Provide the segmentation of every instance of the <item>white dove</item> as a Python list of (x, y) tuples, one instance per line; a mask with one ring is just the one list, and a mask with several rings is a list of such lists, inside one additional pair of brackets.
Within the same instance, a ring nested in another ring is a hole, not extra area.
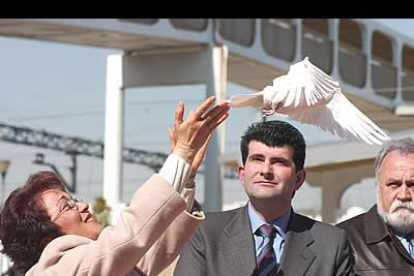
[(278, 77), (273, 80), (273, 86), (266, 86), (262, 91), (252, 94), (241, 94), (232, 96), (229, 101), (231, 107), (251, 107), (262, 108), (263, 113), (266, 117), (275, 113), (285, 114), (291, 118), (303, 123), (316, 125), (323, 129), (341, 137), (351, 140), (362, 140), (371, 145), (374, 143), (380, 145), (386, 140), (390, 140), (390, 137), (350, 102), (341, 91), (339, 82), (311, 63), (307, 57), (302, 61), (291, 65), (288, 74)]

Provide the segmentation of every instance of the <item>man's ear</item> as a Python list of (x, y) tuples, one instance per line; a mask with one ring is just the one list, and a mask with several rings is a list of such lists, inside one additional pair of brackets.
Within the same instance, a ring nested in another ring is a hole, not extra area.
[(305, 169), (303, 169), (296, 172), (296, 174), (297, 180), (296, 178), (295, 189), (296, 190), (298, 190), (302, 185), (305, 181), (306, 177), (306, 173)]
[(238, 173), (239, 179), (243, 184), (244, 182), (244, 167), (240, 165), (238, 165)]

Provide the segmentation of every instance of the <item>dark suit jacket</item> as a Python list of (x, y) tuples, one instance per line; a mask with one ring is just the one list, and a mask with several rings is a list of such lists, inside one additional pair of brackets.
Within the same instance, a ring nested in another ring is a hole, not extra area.
[(355, 252), (356, 269), (357, 275), (370, 276), (403, 276), (414, 275), (414, 261), (398, 239), (393, 233), (391, 229), (385, 224), (382, 218), (378, 215), (376, 205), (374, 205), (368, 212), (360, 215), (338, 224), (338, 226), (346, 230), (352, 247)]
[[(174, 276), (242, 276), (255, 275), (255, 259), (254, 238), (252, 233), (246, 205), (245, 207), (225, 212), (210, 213), (206, 215), (206, 220), (200, 226), (183, 250), (175, 270)], [(351, 254), (345, 231), (330, 225), (318, 222), (293, 212), (288, 226), (285, 245), (282, 255), (280, 268), (277, 275), (284, 276), (308, 276), (353, 275), (353, 258)]]

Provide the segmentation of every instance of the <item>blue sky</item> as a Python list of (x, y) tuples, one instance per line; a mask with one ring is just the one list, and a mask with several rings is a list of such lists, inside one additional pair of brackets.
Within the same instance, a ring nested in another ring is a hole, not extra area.
[[(121, 52), (117, 50), (78, 46), (5, 37), (0, 37), (0, 99), (0, 122), (8, 124), (46, 130), (50, 132), (96, 140), (103, 140), (104, 126), (105, 84), (106, 56)], [(169, 148), (166, 128), (171, 125), (175, 106), (179, 99), (183, 99), (188, 109), (197, 106), (205, 96), (204, 87), (200, 85), (163, 88), (132, 89), (126, 92), (126, 105), (125, 146), (167, 152)], [(0, 141), (0, 159), (12, 160), (11, 166), (6, 178), (6, 195), (18, 184), (22, 184), (30, 173), (46, 168), (32, 163), (36, 152), (44, 153), (48, 162), (53, 162), (67, 179), (71, 179), (69, 175), (70, 158), (61, 153), (32, 147), (16, 145)], [(82, 157), (78, 159), (78, 179), (82, 196), (88, 199), (98, 193), (101, 187), (96, 184), (102, 182), (102, 161), (98, 159)], [(240, 135), (248, 123), (255, 120), (255, 110), (233, 110), (227, 124), (227, 145), (230, 150), (237, 150)], [(124, 174), (125, 192), (126, 196), (136, 188), (136, 184), (145, 180), (151, 172), (137, 165), (125, 165)], [(414, 19), (381, 19), (380, 22), (414, 38)], [(330, 134), (322, 133), (311, 127), (300, 126), (307, 134), (308, 143), (334, 139)], [(250, 90), (229, 83), (228, 94), (246, 93)]]

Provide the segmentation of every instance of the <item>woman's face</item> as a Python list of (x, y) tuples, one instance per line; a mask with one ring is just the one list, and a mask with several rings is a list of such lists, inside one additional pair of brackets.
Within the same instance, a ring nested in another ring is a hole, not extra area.
[(77, 235), (96, 240), (103, 228), (103, 226), (93, 219), (91, 214), (89, 211), (89, 205), (86, 203), (78, 202), (71, 197), (68, 193), (57, 189), (51, 189), (40, 193), (40, 199), (49, 214), (51, 219), (60, 229), (65, 235)]

